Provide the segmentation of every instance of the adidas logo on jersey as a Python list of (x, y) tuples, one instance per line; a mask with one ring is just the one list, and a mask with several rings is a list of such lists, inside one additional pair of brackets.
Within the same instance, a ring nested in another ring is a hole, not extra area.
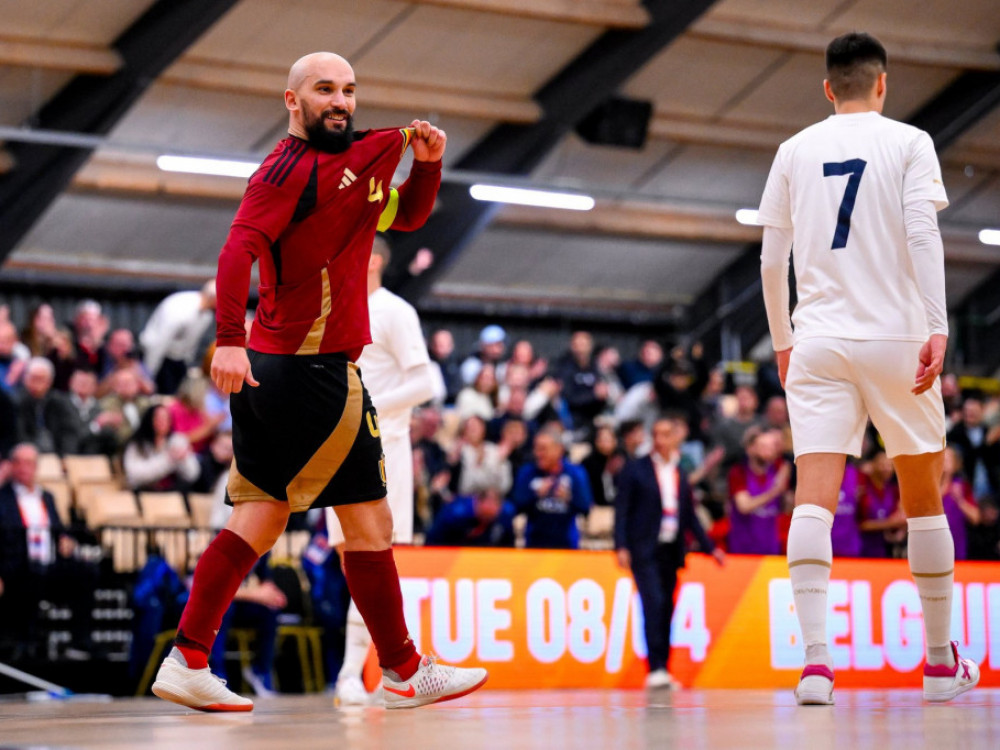
[(357, 180), (357, 176), (348, 168), (344, 168), (344, 173), (339, 188), (341, 190), (345, 188), (349, 187)]

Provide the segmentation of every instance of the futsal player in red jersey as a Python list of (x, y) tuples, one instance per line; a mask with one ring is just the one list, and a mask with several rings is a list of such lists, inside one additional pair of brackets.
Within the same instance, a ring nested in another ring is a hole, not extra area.
[[(386, 707), (412, 707), (460, 697), (484, 685), (486, 670), (449, 668), (417, 653), (404, 621), (401, 591), (391, 548), (392, 518), (386, 499), (385, 473), (377, 417), (355, 361), (371, 338), (367, 302), (367, 268), (376, 229), (416, 230), (428, 219), (439, 187), (446, 134), (426, 121), (414, 121), (409, 128), (353, 132), (356, 82), (351, 65), (340, 56), (322, 52), (305, 56), (291, 66), (285, 98), (290, 130), (251, 178), (220, 256), (217, 280), (217, 347), (210, 374), (220, 391), (232, 394), (234, 461), (226, 494), (234, 509), (229, 521), (200, 558), (174, 647), (161, 666), (152, 690), (160, 697), (191, 708), (208, 711), (250, 711), (254, 704), (231, 691), (208, 670), (207, 658), (223, 616), (243, 578), (285, 530), (290, 513), (333, 505), (345, 536), (344, 567), (351, 595), (371, 633), (382, 669)], [(243, 322), (253, 262), (259, 263), (260, 299), (247, 350)], [(396, 190), (389, 185), (406, 148), (412, 147), (415, 160), (408, 179)]]

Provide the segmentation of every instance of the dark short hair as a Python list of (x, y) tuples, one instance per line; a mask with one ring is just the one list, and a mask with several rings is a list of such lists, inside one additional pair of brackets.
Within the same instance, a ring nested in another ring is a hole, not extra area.
[(834, 96), (839, 100), (862, 99), (869, 94), (879, 74), (887, 69), (887, 54), (883, 45), (876, 38), (866, 33), (852, 32), (836, 38), (828, 46), (826, 52), (827, 78)]

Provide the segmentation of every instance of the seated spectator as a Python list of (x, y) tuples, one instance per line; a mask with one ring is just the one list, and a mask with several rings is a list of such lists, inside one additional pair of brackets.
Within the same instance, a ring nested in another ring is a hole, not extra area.
[(977, 395), (969, 395), (962, 405), (962, 420), (947, 434), (947, 440), (960, 451), (963, 462), (963, 473), (972, 486), (975, 497), (979, 499), (996, 494), (1000, 487), (1000, 442), (996, 442), (996, 436), (989, 435), (989, 430), (984, 420), (984, 407), (982, 399)]
[(744, 453), (745, 436), (750, 428), (755, 427), (763, 429), (767, 426), (757, 413), (759, 403), (757, 393), (752, 387), (744, 385), (736, 387), (736, 413), (731, 417), (718, 420), (712, 433), (712, 438), (715, 445), (723, 449), (722, 465), (725, 470), (743, 459)]
[(10, 321), (0, 321), (0, 388), (9, 394), (15, 394), (20, 383), (29, 355), (28, 350), (18, 339), (16, 327)]
[(860, 557), (862, 546), (860, 524), (862, 519), (861, 498), (861, 474), (854, 462), (849, 459), (846, 464), (832, 529), (832, 554), (836, 557)]
[(67, 604), (71, 612), (70, 628), (72, 640), (70, 647), (74, 652), (88, 652), (92, 646), (88, 626), (96, 581), (96, 569), (73, 559), (76, 542), (62, 523), (52, 495), (37, 483), (38, 448), (28, 443), (20, 443), (12, 449), (10, 459), (11, 481), (0, 487), (0, 635), (11, 636), (21, 647), (30, 643), (36, 625), (39, 602), (44, 599)]
[(443, 397), (443, 402), (448, 405), (453, 404), (459, 392), (464, 385), (460, 369), (460, 365), (454, 354), (454, 339), (451, 331), (444, 329), (437, 329), (431, 334), (428, 344), (428, 350), (432, 363), (438, 367), (445, 390)]
[(510, 490), (512, 479), (510, 464), (500, 451), (497, 445), (486, 440), (486, 423), (475, 415), (465, 420), (460, 430), (460, 440), (457, 446), (459, 455), (453, 471), (453, 487), (457, 495), (469, 495), (478, 487), (497, 487), (501, 493), (505, 494)]
[(200, 466), (187, 438), (182, 434), (174, 432), (171, 414), (166, 406), (158, 405), (147, 410), (141, 420), (138, 428), (125, 447), (123, 465), (126, 481), (129, 487), (138, 491), (165, 491), (184, 490), (199, 478)]
[(593, 419), (602, 413), (607, 406), (610, 391), (608, 383), (601, 377), (593, 358), (593, 339), (590, 333), (583, 331), (576, 331), (571, 335), (569, 351), (561, 357), (554, 367), (554, 376), (562, 385), (562, 396), (569, 410), (575, 439), (588, 439), (592, 430)]
[(149, 373), (139, 357), (132, 332), (127, 329), (116, 329), (110, 333), (105, 349), (105, 355), (102, 362), (99, 377), (101, 385), (99, 392), (102, 396), (110, 390), (110, 377), (114, 372), (125, 369), (131, 370), (135, 373), (140, 386), (140, 392), (145, 395), (155, 394), (155, 385)]
[(506, 423), (511, 420), (518, 421), (526, 424), (530, 433), (534, 431), (535, 423), (527, 419), (526, 414), (527, 391), (524, 387), (516, 386), (507, 389), (506, 397), (501, 399), (500, 406), (493, 418), (489, 421), (487, 431), (489, 440), (498, 441)]
[(528, 377), (528, 386), (544, 377), (548, 369), (548, 363), (544, 358), (536, 357), (533, 345), (530, 341), (522, 339), (517, 341), (512, 349), (510, 360), (507, 364), (508, 370), (505, 374), (504, 381), (510, 384), (509, 373), (509, 367), (514, 364), (519, 365), (525, 369)]
[(862, 556), (868, 558), (883, 558), (889, 556), (889, 544), (900, 540), (905, 536), (906, 520), (900, 505), (898, 485), (895, 481), (894, 468), (891, 461), (881, 449), (875, 453), (870, 460), (868, 470), (861, 483), (861, 506)]
[(23, 390), (17, 407), (18, 431), (21, 440), (33, 443), (42, 453), (56, 452), (61, 456), (76, 453), (79, 449), (78, 419), (66, 395), (53, 389), (54, 369), (50, 360), (35, 356), (27, 364), (23, 380)]
[(110, 377), (110, 393), (101, 399), (100, 404), (101, 411), (113, 415), (112, 421), (118, 446), (122, 448), (138, 427), (144, 414), (152, 403), (149, 397), (142, 394), (139, 380), (135, 372), (129, 369), (114, 372)]
[(648, 437), (642, 421), (626, 421), (619, 424), (619, 443), (626, 459), (632, 460), (648, 453), (649, 445)]
[(199, 454), (206, 450), (219, 425), (225, 420), (227, 414), (217, 412), (212, 416), (208, 415), (205, 404), (209, 388), (209, 379), (199, 374), (184, 379), (177, 390), (177, 398), (170, 403), (169, 407), (175, 431), (186, 436), (194, 453)]
[(15, 402), (4, 390), (0, 389), (0, 485), (7, 480), (3, 472), (6, 467), (6, 460), (11, 450), (18, 440), (18, 429)]
[(77, 353), (71, 332), (66, 329), (58, 329), (52, 337), (52, 346), (45, 356), (51, 361), (54, 367), (54, 376), (53, 389), (62, 392), (68, 391), (68, 383), (73, 371), (78, 370)]
[(45, 356), (53, 346), (53, 339), (57, 329), (53, 307), (45, 302), (36, 306), (29, 315), (28, 324), (24, 327), (21, 337), (22, 341), (29, 349), (31, 356)]
[(504, 424), (497, 442), (498, 449), (501, 456), (506, 458), (510, 465), (512, 477), (517, 475), (523, 465), (531, 461), (531, 445), (528, 427), (523, 420), (511, 417)]
[(88, 299), (80, 302), (76, 307), (71, 327), (73, 336), (73, 343), (76, 353), (73, 369), (84, 369), (99, 373), (102, 368), (102, 364), (105, 357), (104, 344), (109, 327), (109, 322), (103, 314), (101, 305), (92, 299)]
[(219, 484), (225, 485), (228, 479), (229, 471), (234, 457), (232, 435), (231, 431), (223, 431), (214, 436), (207, 450), (197, 456), (201, 467), (199, 477), (190, 491), (204, 493), (218, 493), (222, 499), (225, 495), (225, 490), (219, 491)]
[(954, 446), (945, 448), (943, 459), (943, 473), (941, 485), (944, 512), (947, 518), (954, 542), (956, 560), (968, 560), (968, 527), (980, 525), (982, 514), (969, 483), (960, 473), (961, 461)]
[(730, 553), (768, 555), (781, 554), (781, 543), (778, 532), (778, 519), (790, 499), (789, 490), (792, 466), (781, 457), (781, 435), (775, 431), (766, 431), (756, 427), (748, 430), (744, 438), (745, 448), (744, 458), (731, 468), (729, 474), (730, 528), (728, 539)]
[(506, 346), (506, 332), (500, 325), (488, 325), (481, 330), (478, 345), (478, 351), (465, 359), (461, 364), (460, 371), (463, 386), (468, 386), (474, 383), (479, 372), (485, 364), (489, 364), (497, 368), (502, 364)]
[[(690, 356), (686, 356), (684, 350), (680, 347), (673, 348), (669, 359), (664, 359), (653, 379), (653, 384), (660, 412), (684, 414), (689, 426), (689, 434), (693, 440), (703, 440), (701, 420), (702, 416), (701, 396), (709, 379), (709, 370), (703, 358), (703, 348), (699, 342), (691, 347)], [(734, 460), (741, 454), (741, 443), (736, 440)]]
[(652, 382), (657, 371), (663, 360), (663, 350), (660, 344), (653, 339), (642, 341), (636, 358), (622, 363), (619, 369), (619, 374), (623, 387), (627, 390), (639, 383)]
[(595, 505), (605, 506), (614, 504), (617, 477), (625, 463), (624, 453), (619, 449), (617, 436), (612, 426), (605, 424), (597, 427), (591, 445), (591, 450), (581, 464), (587, 474), (593, 499)]
[(350, 599), (346, 580), (337, 551), (329, 545), (325, 524), (325, 514), (321, 514), (320, 525), (312, 536), (310, 543), (303, 552), (301, 564), (309, 583), (309, 591), (314, 623), (322, 628), (321, 642), (324, 658), (324, 670), (330, 691), (335, 690), (336, 678), (342, 668), (344, 657), (347, 615)]
[(455, 403), (455, 408), (460, 419), (464, 420), (472, 416), (476, 416), (487, 422), (494, 417), (498, 400), (498, 384), (495, 374), (495, 367), (490, 364), (484, 364), (477, 372), (473, 384), (462, 389), (457, 396)]
[(427, 546), (513, 547), (515, 542), (513, 523), (515, 513), (513, 504), (503, 501), (501, 494), (495, 488), (481, 489), (472, 496), (458, 496), (441, 510), (427, 534), (425, 542)]
[(594, 357), (594, 364), (601, 380), (607, 384), (608, 392), (606, 402), (606, 411), (619, 402), (626, 391), (617, 373), (621, 363), (620, 353), (615, 346), (602, 346), (596, 350)]
[(587, 515), (593, 503), (586, 474), (582, 468), (566, 460), (560, 434), (551, 428), (543, 428), (534, 439), (534, 461), (522, 467), (510, 498), (517, 513), (527, 514), (526, 546), (530, 548), (575, 549), (579, 548), (579, 532), (575, 517)]
[(117, 453), (119, 448), (115, 430), (120, 420), (120, 415), (107, 411), (103, 411), (95, 395), (98, 387), (96, 374), (86, 370), (76, 370), (70, 378), (69, 400), (78, 421), (74, 428), (79, 438), (77, 452), (81, 454), (102, 454), (111, 456)]

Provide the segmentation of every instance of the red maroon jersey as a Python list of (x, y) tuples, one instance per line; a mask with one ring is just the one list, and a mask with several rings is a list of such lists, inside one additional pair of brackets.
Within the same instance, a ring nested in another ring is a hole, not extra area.
[(371, 340), (367, 299), (367, 267), (376, 230), (390, 228), (406, 230), (420, 228), (429, 216), (440, 184), (441, 163), (414, 162), (409, 179), (396, 191), (389, 184), (412, 135), (410, 129), (362, 130), (343, 154), (321, 152), (295, 136), (282, 140), (252, 176), (220, 255), (217, 282), (217, 342), (220, 347), (244, 345), (244, 317), (252, 263), (259, 261), (259, 304), (250, 337), (250, 348), (263, 353), (286, 354), (349, 353), (353, 360)]

